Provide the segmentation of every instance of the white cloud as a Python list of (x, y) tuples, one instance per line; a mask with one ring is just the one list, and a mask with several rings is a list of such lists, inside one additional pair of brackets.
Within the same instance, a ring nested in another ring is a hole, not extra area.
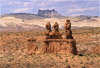
[(12, 12), (15, 13), (20, 13), (23, 12), (21, 13), (28, 12), (32, 12), (32, 9), (28, 8), (18, 8), (20, 9), (16, 9)]
[(38, 0), (29, 0), (32, 1), (40, 1)]
[(92, 7), (90, 8), (85, 8), (88, 10), (93, 10), (98, 8), (99, 9), (98, 7)]
[(23, 2), (15, 1), (10, 1), (9, 0), (8, 5), (15, 5), (18, 4), (16, 5), (23, 4)]
[(49, 1), (43, 1), (41, 2), (37, 2), (39, 3), (35, 6), (41, 7), (45, 7), (49, 5), (55, 4), (57, 2), (51, 1), (47, 2)]
[(70, 16), (78, 16), (83, 15), (85, 14), (73, 14)]
[(68, 13), (77, 12), (84, 11), (86, 9), (77, 8), (75, 9), (70, 9), (69, 8)]
[(39, 7), (42, 6), (46, 6), (48, 4), (44, 2), (42, 2), (36, 5)]
[(78, 8), (70, 9), (66, 12), (70, 13), (77, 12), (82, 12), (88, 10), (93, 10), (98, 8), (96, 7), (89, 7), (87, 8)]
[(56, 1), (52, 0), (48, 1), (50, 0), (45, 0), (47, 1), (41, 1), (43, 2), (39, 1), (36, 5), (38, 7), (45, 7), (52, 6), (58, 3), (60, 3), (60, 1)]
[(24, 2), (23, 5), (24, 3), (24, 7), (26, 7), (31, 3), (29, 2)]
[(31, 7), (35, 8), (37, 6), (39, 6), (37, 5), (41, 3), (37, 1), (29, 1), (27, 2), (23, 2), (23, 7), (29, 7), (33, 8)]

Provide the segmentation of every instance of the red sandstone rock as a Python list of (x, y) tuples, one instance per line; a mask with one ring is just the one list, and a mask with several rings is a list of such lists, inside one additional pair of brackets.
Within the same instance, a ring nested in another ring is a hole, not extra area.
[[(44, 43), (42, 47), (41, 53), (54, 53), (67, 54), (72, 54), (76, 55), (78, 52), (77, 53), (76, 43), (72, 36), (72, 32), (70, 28), (71, 28), (71, 25), (70, 20), (67, 20), (66, 24), (65, 22), (66, 35), (66, 39), (63, 39), (62, 37), (62, 33), (59, 32), (59, 26), (57, 22), (55, 22), (54, 26), (53, 26), (55, 30), (53, 34), (53, 40), (52, 38), (48, 38), (44, 40), (43, 43)], [(47, 28), (47, 33), (45, 34), (47, 37), (51, 36), (49, 34), (51, 30), (52, 29), (48, 29), (48, 28), (52, 28), (51, 27), (50, 23), (47, 23), (46, 27), (48, 24), (49, 26), (45, 28)]]
[(35, 54), (35, 53), (37, 49), (36, 43), (36, 39), (34, 39), (33, 37), (29, 39), (28, 42), (27, 50), (27, 54), (32, 55), (30, 54)]
[[(77, 54), (77, 50), (75, 40), (71, 39), (66, 40), (68, 39), (65, 40), (65, 39), (60, 40), (62, 39), (53, 39), (49, 40), (49, 39), (45, 41), (44, 44), (45, 44), (44, 46), (43, 44), (44, 48), (42, 48), (42, 53), (54, 53), (67, 54), (75, 54), (76, 55)], [(47, 42), (48, 42), (48, 43), (47, 44)]]
[(67, 19), (65, 24), (64, 27), (66, 30), (65, 29), (66, 35), (66, 39), (73, 39), (72, 34), (71, 27), (71, 23), (69, 19)]
[(63, 33), (59, 32), (59, 26), (57, 22), (55, 22), (54, 26), (53, 26), (55, 30), (53, 34), (54, 37), (52, 38), (57, 39), (61, 39), (62, 38), (62, 34)]
[(50, 22), (47, 22), (46, 27), (47, 31), (45, 32), (46, 38), (47, 39), (53, 38), (53, 34), (51, 29), (51, 25)]

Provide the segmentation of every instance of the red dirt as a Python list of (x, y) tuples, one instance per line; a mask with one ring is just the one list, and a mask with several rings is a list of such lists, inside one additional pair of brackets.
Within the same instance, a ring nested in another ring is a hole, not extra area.
[(100, 54), (100, 46), (98, 47), (97, 47), (90, 52), (95, 53), (96, 53)]

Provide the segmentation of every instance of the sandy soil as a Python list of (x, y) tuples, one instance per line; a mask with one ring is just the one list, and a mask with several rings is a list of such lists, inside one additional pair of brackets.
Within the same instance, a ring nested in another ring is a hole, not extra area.
[[(42, 46), (42, 41), (44, 37), (44, 31), (34, 31), (12, 32), (0, 33), (0, 68), (100, 68), (100, 52), (96, 51), (93, 50), (99, 50), (96, 48), (100, 47), (100, 28), (84, 28), (82, 29), (75, 29), (71, 30), (73, 31), (73, 36), (77, 43), (77, 48), (79, 53), (78, 55), (62, 54), (42, 54), (28, 55), (26, 54), (27, 50), (26, 47), (27, 49), (27, 41), (29, 37), (33, 37), (33, 36), (35, 37), (37, 41), (36, 42), (39, 49), (38, 48), (38, 52)], [(65, 35), (64, 31), (62, 31), (63, 33), (63, 37), (65, 37)]]

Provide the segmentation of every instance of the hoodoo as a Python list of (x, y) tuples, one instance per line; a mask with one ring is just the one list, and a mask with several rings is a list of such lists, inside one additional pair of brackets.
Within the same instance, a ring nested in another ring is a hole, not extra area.
[(41, 50), (41, 53), (54, 53), (67, 54), (72, 54), (76, 55), (78, 52), (77, 53), (76, 43), (75, 39), (72, 37), (71, 24), (70, 20), (67, 19), (65, 25), (66, 38), (62, 38), (62, 34), (59, 30), (59, 26), (57, 22), (55, 22), (54, 26), (53, 26), (55, 30), (52, 34), (51, 27), (50, 23), (47, 23), (46, 28), (47, 28), (47, 32), (45, 33), (46, 39), (42, 42), (44, 43)]

